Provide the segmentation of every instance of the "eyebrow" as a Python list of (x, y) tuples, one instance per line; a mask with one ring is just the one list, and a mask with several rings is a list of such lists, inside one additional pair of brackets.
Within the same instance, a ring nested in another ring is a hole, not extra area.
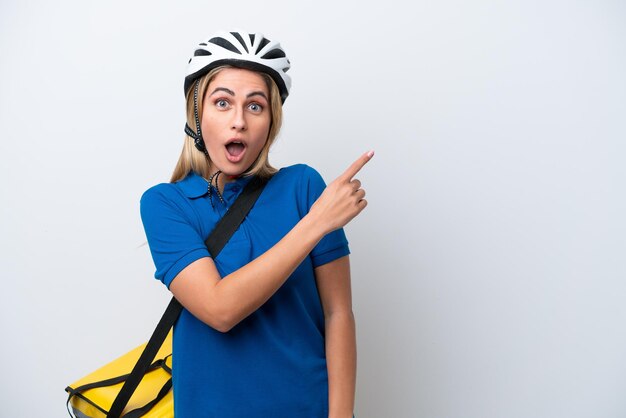
[[(217, 87), (217, 88), (212, 91), (214, 92), (211, 92), (210, 96), (214, 95), (216, 92), (221, 91), (225, 92), (231, 96), (235, 96), (235, 93), (231, 90), (227, 88), (223, 87)], [(269, 102), (269, 100), (266, 95), (263, 91), (254, 91), (252, 92), (247, 94), (246, 97), (249, 98), (255, 96), (260, 96), (264, 98)]]
[(250, 93), (245, 97), (249, 98), (255, 96), (262, 96), (265, 100), (269, 102), (269, 100), (264, 92), (260, 91), (255, 91)]
[(233, 96), (235, 96), (235, 93), (231, 90), (227, 88), (223, 87), (218, 87), (209, 95), (211, 96), (217, 92), (219, 91), (223, 91)]

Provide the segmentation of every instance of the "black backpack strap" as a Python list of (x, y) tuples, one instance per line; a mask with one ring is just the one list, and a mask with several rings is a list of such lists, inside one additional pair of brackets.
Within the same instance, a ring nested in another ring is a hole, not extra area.
[(148, 412), (159, 402), (167, 395), (172, 387), (172, 378), (169, 378), (166, 382), (162, 387), (156, 397), (151, 401), (145, 405), (141, 407), (128, 412), (124, 416), (124, 418), (139, 418), (144, 416)]
[[(127, 404), (155, 357), (172, 327), (182, 311), (183, 306), (173, 297), (132, 371), (114, 401), (108, 413), (106, 418), (119, 418)], [(206, 241), (207, 248), (214, 260), (249, 212), (260, 195), (268, 180), (255, 176), (248, 183), (237, 199), (218, 223)]]
[(237, 229), (249, 212), (262, 192), (268, 180), (255, 177), (249, 181), (241, 194), (229, 209), (211, 233), (209, 238), (205, 241), (210, 254), (215, 259), (219, 253)]

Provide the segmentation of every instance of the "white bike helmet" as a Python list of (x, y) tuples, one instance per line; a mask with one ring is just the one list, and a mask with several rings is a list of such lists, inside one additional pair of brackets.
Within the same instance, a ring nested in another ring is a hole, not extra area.
[(280, 92), (282, 103), (287, 99), (291, 85), (291, 79), (287, 72), (291, 66), (284, 51), (278, 42), (269, 40), (260, 33), (251, 34), (245, 31), (237, 31), (229, 32), (223, 31), (215, 34), (206, 41), (199, 44), (188, 64), (184, 86), (185, 95), (193, 85), (194, 81), (206, 74), (212, 69), (222, 65), (231, 65), (235, 67), (266, 73), (275, 81)]
[(198, 112), (198, 98), (199, 78), (206, 74), (212, 69), (222, 65), (229, 65), (239, 68), (262, 72), (270, 76), (277, 85), (283, 104), (289, 94), (291, 79), (287, 72), (291, 66), (284, 51), (278, 42), (269, 40), (259, 33), (253, 34), (243, 31), (236, 31), (232, 32), (219, 32), (211, 37), (208, 41), (200, 43), (189, 61), (184, 86), (185, 95), (193, 88), (195, 131), (186, 122), (184, 132), (193, 139), (195, 147), (209, 157), (203, 138), (201, 129), (200, 116)]

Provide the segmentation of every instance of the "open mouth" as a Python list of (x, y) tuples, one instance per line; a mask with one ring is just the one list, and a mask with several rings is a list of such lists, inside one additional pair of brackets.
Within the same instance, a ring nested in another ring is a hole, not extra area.
[(227, 152), (226, 156), (229, 161), (234, 163), (238, 162), (242, 159), (245, 152), (246, 146), (244, 142), (236, 140), (232, 140), (231, 142), (227, 143), (225, 147)]

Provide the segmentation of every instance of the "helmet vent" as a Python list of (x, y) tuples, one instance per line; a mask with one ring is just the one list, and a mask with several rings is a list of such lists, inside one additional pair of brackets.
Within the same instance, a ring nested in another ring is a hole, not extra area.
[(208, 42), (222, 47), (234, 53), (241, 54), (241, 52), (231, 43), (225, 39), (220, 37), (211, 38)]
[(255, 50), (255, 54), (258, 54), (261, 49), (267, 45), (270, 41), (265, 38), (263, 38), (260, 43), (256, 51)]
[(239, 42), (243, 47), (245, 49), (246, 53), (249, 53), (248, 49), (243, 39), (239, 33), (235, 32), (231, 32), (231, 33)]
[(198, 49), (194, 52), (194, 56), (208, 56), (213, 54), (211, 52), (204, 49)]
[(263, 59), (270, 59), (281, 58), (286, 57), (284, 51), (278, 49), (274, 49), (260, 57)]
[(255, 36), (255, 34), (249, 34), (249, 36), (251, 44), (254, 44)]

